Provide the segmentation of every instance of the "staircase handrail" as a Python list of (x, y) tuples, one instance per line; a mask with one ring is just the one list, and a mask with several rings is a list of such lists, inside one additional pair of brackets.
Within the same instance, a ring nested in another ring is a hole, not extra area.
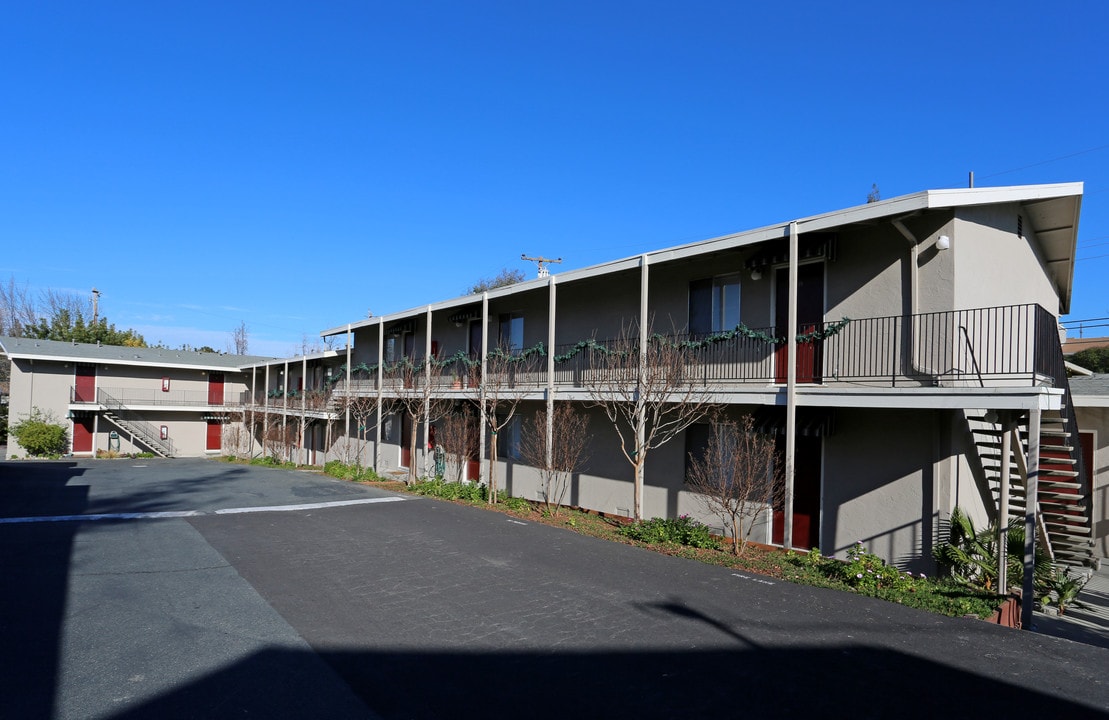
[(118, 412), (126, 423), (133, 425), (146, 444), (166, 450), (169, 455), (174, 455), (176, 451), (172, 439), (161, 439), (160, 430), (153, 425), (141, 419), (118, 400), (102, 389), (97, 388), (98, 403), (109, 409)]

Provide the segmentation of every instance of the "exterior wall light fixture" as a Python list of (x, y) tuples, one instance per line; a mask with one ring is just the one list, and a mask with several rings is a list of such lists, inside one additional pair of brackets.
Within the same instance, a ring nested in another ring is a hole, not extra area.
[(936, 241), (936, 246), (937, 250), (946, 250), (950, 248), (951, 242), (950, 237), (946, 235), (940, 235)]

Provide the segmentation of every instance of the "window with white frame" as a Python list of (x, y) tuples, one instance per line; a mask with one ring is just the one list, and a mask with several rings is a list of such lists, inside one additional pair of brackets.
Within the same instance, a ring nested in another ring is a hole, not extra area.
[(736, 273), (692, 281), (689, 286), (689, 332), (694, 335), (701, 335), (734, 329), (740, 322), (740, 275)]

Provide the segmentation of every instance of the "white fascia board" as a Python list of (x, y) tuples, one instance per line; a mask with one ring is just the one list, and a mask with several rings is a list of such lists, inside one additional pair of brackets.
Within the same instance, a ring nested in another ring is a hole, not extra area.
[(1084, 182), (1073, 182), (1037, 185), (1011, 186), (932, 190), (926, 192), (930, 208), (941, 208), (993, 204), (1000, 204), (1069, 197), (1080, 197), (1084, 191)]
[(327, 350), (307, 355), (284, 358), (275, 358), (263, 361), (249, 363), (238, 366), (239, 370), (245, 370), (253, 368), (260, 368), (268, 366), (275, 366), (289, 364), (296, 364), (301, 363), (306, 360), (311, 361), (320, 359), (337, 358), (341, 354), (345, 355), (345, 347), (342, 351), (338, 350)]
[(1109, 396), (1103, 395), (1076, 395), (1072, 394), (1072, 404), (1077, 407), (1109, 408)]
[(797, 388), (797, 406), (856, 408), (945, 409), (973, 409), (977, 408), (1001, 410), (1058, 410), (1062, 408), (1063, 390), (1059, 388), (1039, 387), (1018, 388), (1008, 387), (986, 388), (896, 388), (895, 393), (888, 388), (837, 388), (825, 386)]
[(115, 359), (109, 358), (92, 358), (85, 356), (73, 356), (43, 355), (28, 353), (8, 352), (7, 355), (12, 359), (26, 359), (46, 362), (65, 363), (69, 362), (80, 363), (136, 367), (149, 367), (173, 369), (200, 370), (222, 372), (240, 372), (239, 366), (192, 364), (173, 363)]

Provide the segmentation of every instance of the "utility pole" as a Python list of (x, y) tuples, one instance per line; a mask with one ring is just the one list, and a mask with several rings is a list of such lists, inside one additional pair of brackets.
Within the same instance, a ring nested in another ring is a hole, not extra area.
[(93, 313), (92, 320), (92, 324), (96, 325), (98, 321), (98, 303), (101, 292), (94, 287), (91, 291), (92, 295)]
[(549, 271), (545, 264), (557, 264), (562, 262), (562, 258), (553, 259), (547, 258), (541, 256), (537, 257), (530, 257), (525, 254), (521, 254), (521, 259), (527, 261), (536, 262), (538, 267), (537, 278), (545, 278), (549, 276)]

